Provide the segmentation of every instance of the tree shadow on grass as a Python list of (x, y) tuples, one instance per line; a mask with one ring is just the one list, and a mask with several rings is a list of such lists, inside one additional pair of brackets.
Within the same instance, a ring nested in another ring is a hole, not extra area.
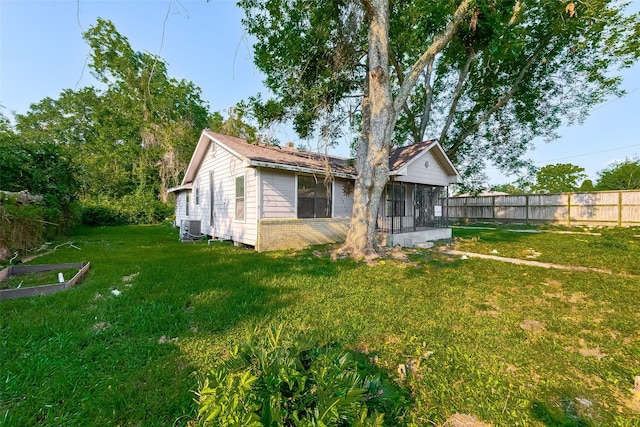
[[(71, 258), (91, 261), (92, 268), (85, 282), (63, 293), (20, 300), (2, 301), (3, 320), (0, 328), (7, 343), (0, 348), (0, 359), (7, 361), (3, 368), (8, 372), (5, 405), (1, 405), (8, 426), (51, 422), (57, 424), (141, 424), (170, 425), (179, 418), (184, 425), (194, 415), (193, 396), (195, 381), (190, 373), (202, 366), (191, 356), (201, 350), (215, 359), (217, 347), (222, 348), (237, 337), (238, 331), (251, 331), (252, 327), (284, 316), (287, 309), (298, 300), (302, 287), (297, 284), (298, 275), (314, 281), (336, 273), (329, 260), (318, 259), (308, 252), (293, 254), (264, 254), (226, 244), (181, 244), (166, 227), (109, 227), (83, 230), (71, 238), (81, 250), (64, 248), (37, 261), (43, 264)], [(201, 340), (203, 347), (185, 351), (183, 344), (190, 340)], [(32, 384), (42, 384), (34, 392)]]
[(578, 409), (573, 399), (567, 396), (562, 396), (556, 404), (548, 402), (534, 401), (531, 408), (533, 416), (543, 422), (545, 426), (552, 427), (591, 427), (594, 425), (589, 419), (585, 418), (578, 413)]

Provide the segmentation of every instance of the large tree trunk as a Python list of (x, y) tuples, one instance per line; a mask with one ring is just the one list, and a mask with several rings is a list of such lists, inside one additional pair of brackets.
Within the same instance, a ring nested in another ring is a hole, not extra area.
[(389, 177), (389, 155), (392, 144), (392, 134), (398, 116), (397, 112), (402, 109), (425, 67), (433, 62), (435, 55), (439, 52), (451, 41), (468, 9), (471, 0), (462, 0), (455, 13), (453, 19), (440, 35), (436, 36), (430, 45), (402, 79), (402, 83), (394, 99), (391, 89), (389, 61), (389, 0), (363, 0), (369, 25), (368, 38), (368, 70), (362, 109), (362, 132), (356, 148), (356, 167), (357, 173), (354, 189), (354, 203), (350, 227), (345, 242), (340, 250), (356, 258), (366, 257), (377, 253), (376, 228), (379, 204), (384, 189)]
[(354, 190), (354, 205), (350, 227), (346, 240), (341, 250), (356, 258), (368, 256), (377, 253), (376, 232), (376, 224), (380, 199), (389, 176), (389, 153), (391, 145), (391, 139), (396, 117), (390, 85), (388, 43), (388, 0), (373, 0), (367, 3), (369, 26), (368, 69), (366, 91), (362, 109), (363, 115), (363, 126), (356, 150), (357, 154), (356, 161), (357, 174)]

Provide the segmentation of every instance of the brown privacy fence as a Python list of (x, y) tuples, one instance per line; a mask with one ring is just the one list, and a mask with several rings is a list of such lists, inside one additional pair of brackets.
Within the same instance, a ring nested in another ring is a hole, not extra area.
[(640, 190), (630, 190), (626, 191), (612, 191), (567, 193), (543, 195), (505, 195), (470, 197), (456, 197), (448, 199), (448, 216), (451, 221), (457, 221), (534, 224), (539, 223), (551, 223), (569, 225), (636, 226), (640, 226)]

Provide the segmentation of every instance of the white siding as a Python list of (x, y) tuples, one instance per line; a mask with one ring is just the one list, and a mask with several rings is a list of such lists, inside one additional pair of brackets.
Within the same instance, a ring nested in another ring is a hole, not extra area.
[[(297, 192), (295, 174), (276, 170), (264, 169), (260, 169), (262, 201), (261, 218), (266, 219), (276, 219), (297, 218), (296, 205)], [(344, 190), (347, 180), (337, 179), (332, 186), (333, 190), (332, 194), (333, 212), (332, 216), (336, 218), (347, 218), (351, 216), (353, 204), (353, 181), (351, 181), (351, 192), (348, 196), (344, 194)]]
[(262, 201), (261, 217), (270, 219), (281, 218), (296, 218), (296, 213), (295, 208), (296, 204), (296, 184), (295, 177), (292, 173), (288, 173), (281, 171), (265, 169), (260, 169)]
[[(208, 150), (194, 179), (193, 186), (189, 219), (201, 221), (201, 229), (204, 234), (224, 238), (229, 238), (235, 241), (249, 245), (255, 245), (257, 233), (256, 200), (256, 173), (255, 169), (245, 167), (243, 162), (221, 147), (217, 147), (214, 155)], [(235, 220), (235, 179), (243, 173), (245, 177), (245, 220)], [(210, 190), (211, 186), (213, 190), (213, 223), (211, 219), (211, 201)], [(195, 206), (195, 189), (199, 187), (199, 203)], [(210, 185), (210, 174), (213, 170), (213, 186)]]
[[(333, 186), (333, 217), (338, 218), (349, 218), (352, 216), (354, 180), (349, 180), (335, 179)], [(349, 188), (348, 195), (345, 195), (345, 186), (349, 183)]]
[(175, 226), (179, 227), (183, 220), (188, 218), (186, 215), (186, 202), (187, 196), (190, 192), (190, 190), (183, 190), (175, 193), (175, 211), (176, 217), (175, 222)]
[[(445, 186), (449, 185), (449, 177), (438, 160), (433, 155), (430, 151), (427, 151), (411, 162), (407, 170), (407, 175), (399, 176), (396, 177), (396, 181), (407, 182), (440, 186)], [(429, 166), (425, 168), (425, 162), (429, 161)]]

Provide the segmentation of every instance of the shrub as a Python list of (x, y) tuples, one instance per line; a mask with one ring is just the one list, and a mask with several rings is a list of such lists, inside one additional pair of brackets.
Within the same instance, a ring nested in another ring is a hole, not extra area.
[(199, 406), (198, 421), (200, 425), (213, 426), (239, 425), (258, 426), (366, 426), (400, 425), (408, 400), (395, 386), (361, 355), (344, 350), (337, 344), (310, 344), (311, 340), (298, 338), (291, 342), (282, 339), (282, 328), (272, 328), (267, 333), (265, 339), (255, 339), (232, 350), (230, 358), (210, 371), (209, 377), (202, 381), (197, 393)]
[(126, 224), (153, 224), (161, 222), (173, 213), (173, 207), (163, 203), (152, 193), (141, 191), (131, 195), (126, 195), (121, 199), (87, 199), (83, 201), (82, 218), (82, 223), (86, 225), (97, 226), (119, 225)]
[(44, 208), (40, 204), (18, 203), (17, 198), (4, 195), (0, 195), (0, 259), (4, 258), (16, 251), (26, 254), (27, 250), (34, 247), (43, 240), (45, 232), (45, 213)]

